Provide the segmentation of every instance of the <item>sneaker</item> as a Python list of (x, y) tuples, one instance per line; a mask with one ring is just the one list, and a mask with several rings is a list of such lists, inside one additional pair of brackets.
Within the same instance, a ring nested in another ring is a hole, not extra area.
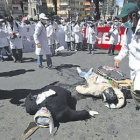
[(82, 72), (80, 68), (81, 67), (77, 67), (77, 71), (78, 73)]

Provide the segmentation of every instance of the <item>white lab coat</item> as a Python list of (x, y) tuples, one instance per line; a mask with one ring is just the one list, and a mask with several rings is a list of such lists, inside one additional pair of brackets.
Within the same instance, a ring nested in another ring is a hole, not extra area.
[(109, 39), (110, 44), (117, 45), (118, 41), (119, 34), (120, 32), (119, 28), (111, 28), (109, 32), (111, 32), (110, 41)]
[(87, 24), (86, 31), (86, 35), (87, 43), (89, 43), (88, 36), (89, 36), (88, 33), (89, 35), (89, 30), (90, 26), (88, 25)]
[(48, 44), (49, 46), (54, 44), (54, 30), (52, 25), (50, 23), (50, 25), (46, 27), (47, 34)]
[(71, 27), (69, 23), (67, 25), (66, 24), (64, 28), (65, 34), (65, 40), (66, 42), (70, 42), (71, 40), (71, 35), (72, 31), (71, 33)]
[(0, 27), (0, 38), (10, 37), (12, 34), (13, 33), (8, 32), (7, 26), (4, 24)]
[(9, 46), (9, 43), (7, 38), (10, 34), (9, 35), (5, 24), (3, 24), (0, 28), (0, 48), (2, 48), (6, 46)]
[[(134, 90), (140, 90), (140, 85), (139, 87), (140, 79), (140, 40), (139, 42), (137, 41), (136, 40), (135, 35), (136, 34), (132, 35), (132, 31), (131, 31), (127, 32), (126, 38), (127, 37), (128, 37), (125, 41), (122, 47), (120, 52), (119, 52), (118, 56), (117, 56), (113, 59), (118, 60), (122, 60), (128, 53), (129, 57), (129, 60), (130, 74), (131, 79), (134, 83)], [(138, 27), (139, 27), (140, 30), (140, 19), (137, 26)], [(136, 31), (139, 29), (137, 27)], [(129, 38), (132, 37), (131, 39)], [(131, 30), (130, 28), (129, 30)], [(140, 39), (140, 36), (139, 37)], [(131, 40), (128, 40), (129, 39)]]
[(11, 33), (16, 32), (17, 37), (13, 39), (11, 38), (9, 38), (10, 46), (11, 49), (22, 49), (23, 48), (22, 35), (22, 29), (20, 25), (18, 23), (18, 28), (16, 23), (15, 20), (13, 24), (13, 28), (12, 30), (11, 26), (9, 22), (7, 28), (8, 28), (8, 32)]
[(96, 30), (95, 32), (94, 28), (88, 27), (87, 40), (88, 43), (91, 44), (95, 44), (96, 40)]
[(74, 28), (75, 38), (75, 43), (79, 43), (82, 42), (82, 35), (81, 31), (82, 31), (81, 27), (77, 24), (77, 26), (76, 24)]
[(58, 26), (58, 25), (55, 21), (53, 24), (53, 26), (54, 32), (53, 37), (56, 44), (58, 44), (59, 43), (58, 38), (57, 34), (58, 36), (58, 29), (59, 31)]
[[(48, 45), (47, 35), (45, 26), (39, 21), (35, 27), (34, 38), (34, 39), (36, 46), (35, 54), (38, 55), (47, 55), (45, 54), (50, 55), (51, 55), (51, 51), (49, 46)], [(40, 49), (37, 45), (39, 42), (41, 44), (41, 48)]]
[(75, 37), (74, 28), (74, 24), (70, 25), (72, 26), (71, 35), (71, 41), (74, 42), (75, 41)]

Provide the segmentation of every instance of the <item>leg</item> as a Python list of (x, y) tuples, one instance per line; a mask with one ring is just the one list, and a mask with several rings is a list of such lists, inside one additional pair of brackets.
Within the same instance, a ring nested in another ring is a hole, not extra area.
[(22, 49), (18, 49), (18, 58), (19, 62), (23, 63), (22, 62)]
[(0, 48), (0, 61), (4, 61), (4, 59), (2, 53), (2, 48)]
[(46, 59), (48, 68), (51, 68), (52, 66), (52, 64), (51, 55), (46, 55)]
[(134, 84), (132, 82), (131, 89), (131, 93), (132, 97), (134, 100), (136, 105), (136, 109), (139, 110), (140, 108), (140, 91), (136, 90), (138, 91), (134, 91)]
[(89, 54), (91, 54), (92, 48), (92, 44), (89, 44)]
[(12, 49), (12, 54), (14, 62), (18, 61), (17, 60), (17, 56), (16, 49)]
[(81, 52), (82, 48), (82, 42), (80, 42), (79, 45), (79, 49)]
[(37, 58), (37, 65), (38, 67), (42, 67), (42, 55), (38, 55)]
[(72, 50), (76, 49), (74, 48), (75, 46), (74, 47), (74, 43), (75, 42), (71, 41), (71, 50)]
[(94, 54), (94, 44), (92, 44), (92, 54)]
[(78, 43), (75, 43), (75, 51), (77, 51), (78, 47)]
[(109, 50), (108, 49), (108, 54), (110, 54), (113, 46), (113, 44), (111, 44)]
[(114, 56), (115, 45), (113, 45), (112, 49), (112, 53)]
[(69, 45), (71, 45), (69, 41), (68, 43), (67, 41), (68, 51), (71, 50), (71, 46)]
[(4, 48), (9, 59), (12, 59), (11, 53), (9, 47), (10, 46), (5, 46)]

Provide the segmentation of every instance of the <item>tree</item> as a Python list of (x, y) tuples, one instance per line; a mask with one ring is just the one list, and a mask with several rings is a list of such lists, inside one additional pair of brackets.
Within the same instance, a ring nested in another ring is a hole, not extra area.
[(55, 15), (57, 15), (57, 0), (53, 0), (53, 3), (55, 11)]

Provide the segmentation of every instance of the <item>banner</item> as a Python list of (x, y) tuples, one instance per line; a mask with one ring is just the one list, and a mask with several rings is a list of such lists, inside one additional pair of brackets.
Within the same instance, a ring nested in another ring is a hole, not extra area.
[[(97, 48), (109, 49), (110, 45), (108, 34), (109, 31), (111, 27), (97, 27), (97, 35), (100, 39), (101, 37), (101, 40), (97, 40), (95, 45), (96, 45)], [(123, 43), (121, 43), (125, 30), (125, 28), (121, 27), (120, 26), (120, 30), (121, 32), (118, 37), (118, 43), (115, 48), (115, 50), (120, 50), (121, 48), (121, 44)]]

